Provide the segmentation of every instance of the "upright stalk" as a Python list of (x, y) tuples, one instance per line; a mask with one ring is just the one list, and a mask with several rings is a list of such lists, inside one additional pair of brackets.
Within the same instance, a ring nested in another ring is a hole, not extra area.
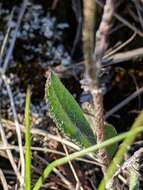
[[(84, 16), (83, 37), (83, 47), (85, 62), (85, 79), (83, 83), (83, 87), (85, 91), (89, 91), (92, 95), (93, 100), (92, 107), (92, 111), (94, 115), (93, 124), (94, 133), (96, 133), (97, 139), (97, 143), (101, 143), (105, 140), (104, 137), (104, 116), (103, 95), (103, 90), (104, 84), (102, 79), (104, 72), (102, 65), (102, 59), (107, 49), (108, 43), (107, 41), (110, 28), (111, 28), (111, 23), (114, 10), (114, 0), (106, 0), (106, 3), (104, 7), (104, 10), (101, 22), (99, 26), (99, 28), (96, 34), (95, 44), (96, 44), (94, 49), (94, 35), (95, 21), (95, 17), (96, 7), (95, 0), (84, 0)], [(105, 175), (107, 167), (109, 163), (109, 161), (106, 150), (104, 149), (100, 149), (98, 154), (99, 158), (102, 162), (103, 166), (102, 165), (102, 170), (104, 174)]]
[(31, 152), (31, 140), (30, 127), (31, 123), (30, 112), (30, 107), (31, 97), (31, 93), (30, 88), (28, 88), (26, 98), (25, 113), (25, 144), (26, 148), (25, 161), (25, 167), (26, 165), (25, 174), (25, 190), (31, 190), (31, 155), (32, 157)]

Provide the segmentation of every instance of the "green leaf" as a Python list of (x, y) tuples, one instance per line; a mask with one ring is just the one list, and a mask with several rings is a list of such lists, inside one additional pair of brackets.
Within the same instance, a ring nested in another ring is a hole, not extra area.
[[(114, 126), (106, 122), (105, 123), (105, 131), (104, 129), (105, 140), (109, 139), (116, 136), (117, 134), (117, 132)], [(116, 143), (114, 144), (113, 144), (110, 146), (105, 149), (107, 149), (107, 153), (110, 160), (111, 160), (114, 154), (117, 149), (117, 145), (119, 144)], [(94, 121), (94, 115), (93, 117), (92, 112), (91, 110), (91, 114), (84, 114), (91, 127), (94, 128), (94, 123), (93, 119)]]
[(73, 97), (64, 86), (58, 78), (53, 72), (49, 72), (49, 75), (47, 80), (45, 94), (46, 100), (49, 106), (49, 112), (50, 116), (54, 121), (61, 131), (72, 140), (84, 147), (88, 147), (94, 144), (96, 144), (96, 138), (88, 122), (84, 116), (84, 115), (80, 107)]
[[(105, 126), (105, 140), (109, 139), (113, 137), (117, 136), (117, 132), (115, 128), (113, 127), (115, 126), (110, 125), (112, 124), (106, 123)], [(119, 144), (115, 143), (106, 148), (109, 159), (111, 160), (114, 154), (117, 149), (117, 145)]]
[[(85, 117), (83, 112), (78, 104), (73, 97), (64, 86), (58, 78), (53, 72), (49, 72), (49, 74), (46, 85), (45, 94), (46, 101), (49, 106), (49, 114), (50, 116), (54, 121), (60, 130), (63, 132), (64, 136), (68, 136), (71, 140), (76, 142), (79, 145), (86, 148), (92, 145), (96, 144), (96, 137), (94, 134), (88, 118)], [(112, 125), (106, 123), (105, 130), (105, 139), (108, 139), (117, 135), (117, 133), (115, 129)], [(109, 158), (113, 158), (112, 157), (115, 152), (117, 145), (118, 144), (114, 144), (107, 148), (107, 150)]]

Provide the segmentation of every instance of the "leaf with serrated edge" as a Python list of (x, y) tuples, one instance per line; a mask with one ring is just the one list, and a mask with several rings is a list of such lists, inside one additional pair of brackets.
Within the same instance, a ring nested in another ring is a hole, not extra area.
[[(83, 112), (78, 104), (73, 97), (64, 86), (58, 78), (55, 73), (50, 71), (48, 74), (48, 78), (46, 83), (45, 94), (45, 98), (47, 103), (49, 107), (49, 114), (57, 126), (62, 132), (64, 135), (68, 137), (79, 145), (86, 148), (94, 144), (96, 144), (96, 137), (93, 132), (91, 127), (84, 115)], [(112, 137), (116, 135), (117, 134), (115, 129), (112, 125), (108, 124), (106, 124), (105, 131), (105, 138), (107, 139)], [(108, 147), (107, 151), (110, 159), (115, 151), (117, 145), (113, 145), (113, 146)]]
[(47, 80), (45, 93), (47, 104), (48, 102), (49, 108), (49, 113), (51, 117), (62, 132), (72, 140), (76, 141), (79, 145), (86, 147), (88, 147), (94, 144), (96, 144), (96, 138), (88, 122), (84, 116), (82, 111), (80, 107), (73, 97), (64, 86), (58, 78), (53, 72), (49, 72), (49, 75)]

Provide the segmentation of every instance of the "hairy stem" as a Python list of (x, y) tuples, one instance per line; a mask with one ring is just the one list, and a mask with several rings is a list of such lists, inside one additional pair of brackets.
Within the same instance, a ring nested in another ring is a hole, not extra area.
[[(83, 40), (84, 44), (83, 47), (85, 62), (85, 82), (83, 83), (83, 87), (85, 91), (90, 91), (92, 95), (93, 99), (93, 111), (95, 118), (92, 124), (97, 137), (97, 143), (102, 143), (104, 140), (104, 126), (105, 128), (104, 121), (104, 116), (103, 95), (102, 90), (104, 83), (103, 85), (102, 78), (103, 68), (102, 63), (102, 59), (105, 54), (108, 44), (108, 37), (109, 31), (111, 27), (112, 19), (114, 11), (114, 0), (107, 0), (105, 6), (104, 5), (104, 10), (101, 22), (99, 26), (99, 28), (96, 34), (96, 45), (94, 49), (94, 38), (95, 16), (96, 8), (95, 1), (93, 0), (84, 0), (84, 21), (83, 36)], [(99, 158), (102, 162), (103, 165), (102, 170), (105, 176), (107, 166), (108, 166), (109, 162), (106, 150), (105, 149), (101, 149), (100, 151), (99, 149)]]

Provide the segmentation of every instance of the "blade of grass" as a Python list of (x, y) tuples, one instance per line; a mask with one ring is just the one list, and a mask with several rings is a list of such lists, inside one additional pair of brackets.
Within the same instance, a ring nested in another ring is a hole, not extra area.
[(98, 150), (98, 149), (106, 147), (114, 143), (118, 142), (122, 140), (128, 136), (136, 136), (139, 132), (143, 132), (143, 128), (137, 128), (129, 132), (124, 133), (115, 137), (109, 139), (100, 144), (96, 144), (96, 145), (90, 147), (78, 152), (76, 152), (60, 159), (54, 161), (46, 167), (44, 171), (42, 176), (40, 176), (35, 185), (33, 189), (34, 190), (39, 190), (42, 186), (42, 185), (46, 179), (50, 174), (53, 170), (55, 168), (61, 165), (65, 164), (69, 161), (71, 161), (75, 159), (86, 155), (87, 154)]
[(113, 159), (107, 171), (106, 175), (106, 179), (103, 179), (100, 184), (98, 190), (105, 190), (105, 187), (111, 179), (114, 174), (118, 168), (118, 167), (121, 163), (127, 150), (129, 147), (134, 141), (137, 135), (137, 134), (138, 133), (134, 134), (132, 132), (140, 129), (140, 127), (142, 131), (143, 129), (142, 130), (143, 126), (143, 112), (141, 112), (139, 116), (137, 118), (133, 124), (129, 133), (124, 140), (122, 144), (121, 144), (119, 149)]
[(26, 168), (25, 175), (25, 190), (31, 190), (31, 141), (30, 126), (30, 108), (31, 96), (31, 92), (29, 87), (27, 90), (26, 100), (25, 113), (25, 126), (26, 130), (25, 135), (25, 144), (26, 148), (25, 163)]
[(137, 171), (134, 170), (136, 169), (131, 169), (130, 171), (130, 175), (129, 186), (129, 190), (139, 190), (139, 176), (137, 172)]

